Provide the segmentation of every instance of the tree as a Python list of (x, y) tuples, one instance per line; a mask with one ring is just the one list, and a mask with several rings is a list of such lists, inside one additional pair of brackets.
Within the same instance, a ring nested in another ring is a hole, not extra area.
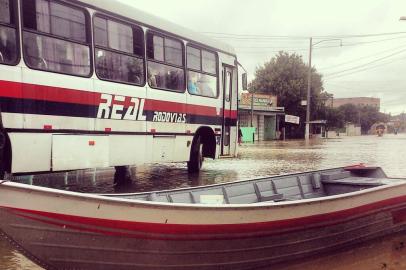
[(357, 124), (361, 126), (361, 131), (363, 134), (367, 134), (373, 125), (380, 122), (386, 123), (390, 121), (390, 116), (383, 113), (379, 112), (378, 108), (370, 106), (364, 106), (362, 107), (351, 104), (347, 104), (340, 106), (337, 110), (336, 114), (340, 114), (344, 122), (347, 123)]
[(363, 134), (367, 134), (371, 128), (373, 124), (380, 123), (380, 122), (385, 123), (389, 122), (390, 120), (390, 116), (386, 114), (380, 112), (377, 108), (369, 106), (365, 106), (360, 108), (360, 117), (361, 129)]
[(339, 112), (342, 114), (344, 122), (346, 123), (359, 124), (360, 122), (360, 112), (359, 107), (353, 104), (344, 104), (338, 108), (338, 112)]
[(344, 119), (344, 115), (342, 111), (341, 111), (337, 108), (326, 107), (326, 112), (324, 117), (323, 118), (327, 120), (327, 126), (329, 130), (338, 129), (340, 129), (344, 127), (345, 123)]
[[(293, 137), (303, 138), (306, 115), (306, 107), (301, 105), (301, 101), (306, 99), (307, 95), (308, 67), (303, 61), (302, 57), (294, 53), (290, 54), (282, 51), (262, 66), (258, 67), (255, 74), (255, 78), (251, 83), (249, 88), (251, 92), (259, 93), (272, 94), (278, 96), (278, 105), (284, 107), (287, 114), (295, 115), (301, 117), (301, 123), (300, 128), (292, 130), (288, 136)], [(318, 114), (325, 111), (325, 102), (328, 96), (323, 87), (322, 76), (317, 72), (315, 68), (312, 68), (312, 84), (311, 91), (312, 95), (311, 104), (312, 119), (320, 119)]]

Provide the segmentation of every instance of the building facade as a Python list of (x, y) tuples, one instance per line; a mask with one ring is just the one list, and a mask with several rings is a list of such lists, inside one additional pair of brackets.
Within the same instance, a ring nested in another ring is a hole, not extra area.
[(285, 114), (283, 107), (277, 107), (277, 97), (272, 95), (260, 94), (242, 93), (239, 105), (239, 119), (240, 129), (255, 127), (254, 141), (266, 141), (280, 139), (281, 137), (281, 123), (284, 119)]
[(365, 97), (354, 97), (352, 98), (337, 98), (331, 99), (326, 102), (326, 105), (329, 106), (336, 108), (346, 104), (352, 104), (358, 107), (363, 107), (368, 106), (376, 108), (380, 111), (380, 100), (379, 98)]

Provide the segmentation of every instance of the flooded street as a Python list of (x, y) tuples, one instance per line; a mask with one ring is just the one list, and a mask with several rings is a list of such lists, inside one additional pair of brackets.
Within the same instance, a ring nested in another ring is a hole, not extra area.
[[(406, 134), (396, 135), (386, 135), (381, 138), (373, 136), (355, 137), (314, 141), (308, 144), (303, 141), (297, 141), (258, 143), (253, 145), (245, 145), (240, 148), (240, 157), (235, 159), (223, 159), (214, 161), (206, 160), (201, 175), (193, 176), (187, 174), (186, 164), (160, 164), (139, 167), (131, 169), (133, 181), (124, 186), (118, 187), (112, 181), (114, 173), (111, 169), (83, 171), (50, 175), (16, 177), (16, 181), (25, 183), (81, 192), (100, 193), (122, 193), (168, 189), (182, 187), (204, 185), (288, 173), (344, 166), (360, 163), (382, 166), (389, 177), (406, 177)], [(281, 266), (276, 269), (332, 269), (336, 270), (347, 269), (385, 270), (406, 269), (406, 235), (393, 235), (386, 238), (367, 243), (363, 246), (357, 246), (352, 249), (303, 262), (299, 265), (287, 266)], [(0, 269), (16, 270), (20, 269), (37, 270), (41, 269), (30, 262), (12, 248), (6, 240), (0, 239)]]

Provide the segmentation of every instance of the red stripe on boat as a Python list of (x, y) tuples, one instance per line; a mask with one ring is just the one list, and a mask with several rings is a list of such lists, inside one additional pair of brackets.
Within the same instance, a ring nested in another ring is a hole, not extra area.
[[(77, 216), (21, 209), (7, 208), (18, 213), (24, 213), (57, 220), (60, 222), (66, 222), (84, 225), (101, 227), (105, 229), (117, 229), (137, 232), (176, 235), (197, 235), (201, 234), (224, 235), (243, 233), (271, 233), (276, 230), (299, 230), (304, 227), (310, 227), (324, 226), (327, 224), (336, 224), (343, 220), (364, 216), (370, 214), (367, 212), (375, 212), (390, 211), (382, 208), (394, 207), (406, 202), (406, 196), (396, 198), (390, 199), (383, 201), (345, 210), (324, 214), (292, 219), (276, 221), (254, 223), (236, 224), (175, 224), (134, 222), (128, 221), (102, 219)], [(393, 212), (394, 219), (400, 221), (398, 212)], [(404, 209), (401, 210), (406, 212), (406, 204)], [(403, 213), (401, 216), (403, 221)]]

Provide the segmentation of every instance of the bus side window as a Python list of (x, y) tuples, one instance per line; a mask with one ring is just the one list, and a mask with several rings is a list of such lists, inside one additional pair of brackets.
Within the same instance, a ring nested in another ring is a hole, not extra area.
[(144, 46), (144, 33), (142, 29), (133, 25), (118, 22), (97, 15), (94, 19), (94, 26), (95, 46), (96, 50), (95, 55), (96, 73), (99, 78), (105, 80), (141, 85), (145, 84)]
[(15, 64), (18, 58), (17, 45), (17, 38), (15, 25), (14, 12), (15, 0), (0, 0), (0, 63), (7, 64)]
[(191, 46), (187, 46), (187, 65), (188, 89), (189, 93), (193, 95), (197, 95), (209, 97), (218, 97), (218, 87), (217, 64), (217, 59), (215, 54), (211, 52), (204, 50), (199, 49)]
[(147, 45), (148, 67), (148, 82), (150, 87), (160, 89), (181, 92), (185, 92), (185, 75), (183, 54), (184, 50), (182, 42), (174, 39), (158, 35), (151, 33), (147, 33)]
[(87, 32), (88, 21), (86, 11), (78, 8), (46, 0), (23, 0), (23, 47), (25, 61), (29, 67), (42, 70), (72, 75), (76, 75), (86, 77), (90, 76), (91, 71), (90, 48), (89, 39)]

